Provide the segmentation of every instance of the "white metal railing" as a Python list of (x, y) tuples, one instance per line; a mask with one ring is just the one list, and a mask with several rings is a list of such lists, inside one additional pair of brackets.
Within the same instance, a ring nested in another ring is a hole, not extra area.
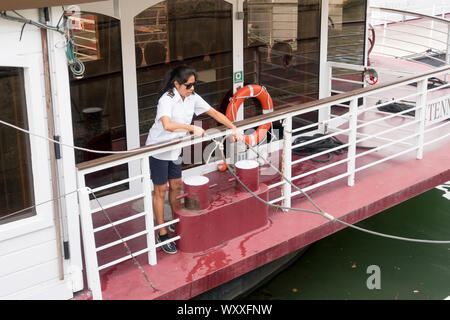
[(441, 16), (435, 16), (437, 10), (435, 6), (430, 14), (424, 14), (424, 11), (416, 12), (394, 9), (374, 7), (370, 7), (371, 22), (374, 27), (376, 36), (375, 47), (371, 53), (391, 56), (409, 60), (426, 57), (442, 65), (450, 64), (450, 20), (445, 18), (445, 12), (450, 14), (450, 5), (439, 9)]
[[(421, 75), (400, 80), (390, 84), (377, 85), (302, 105), (295, 105), (275, 112), (236, 123), (241, 130), (251, 129), (262, 124), (281, 120), (284, 124), (283, 147), (281, 152), (282, 168), (283, 174), (294, 183), (311, 175), (326, 171), (340, 165), (346, 166), (341, 173), (301, 187), (307, 192), (346, 177), (348, 186), (353, 186), (358, 173), (377, 165), (413, 151), (418, 159), (422, 159), (424, 147), (450, 137), (450, 122), (444, 120), (449, 118), (450, 114), (444, 112), (441, 118), (426, 126), (426, 111), (429, 107), (427, 95), (432, 94), (444, 104), (450, 99), (450, 84), (446, 84), (434, 89), (428, 89), (427, 85), (429, 77), (442, 77), (450, 73), (450, 67), (442, 67)], [(174, 142), (160, 145), (125, 156), (116, 157), (112, 156), (102, 158), (100, 162), (91, 165), (79, 166), (78, 175), (79, 199), (83, 240), (89, 289), (92, 289), (94, 299), (102, 299), (99, 271), (131, 258), (129, 254), (102, 265), (98, 265), (97, 253), (135, 237), (146, 237), (147, 247), (134, 253), (133, 256), (148, 253), (148, 263), (152, 265), (157, 264), (156, 249), (165, 243), (155, 244), (155, 231), (164, 226), (178, 222), (178, 218), (158, 226), (154, 226), (151, 196), (152, 190), (148, 161), (149, 156), (163, 152), (221, 138), (232, 132), (229, 130), (210, 130), (206, 136), (197, 138), (187, 137)], [(296, 138), (303, 135), (300, 131), (322, 127), (323, 136), (316, 139), (319, 141), (334, 136), (344, 137), (347, 141), (336, 149), (347, 148), (347, 156), (343, 158), (293, 177), (293, 170), (301, 164), (330, 150), (293, 160), (292, 152), (306, 143), (292, 145)], [(86, 187), (85, 181), (86, 175), (136, 161), (140, 162), (140, 173), (120, 181), (108, 184), (92, 190)], [(121, 200), (94, 208), (95, 200), (90, 200), (89, 194), (134, 181), (142, 181), (142, 190)], [(142, 217), (145, 217), (145, 229), (101, 246), (96, 245), (95, 237), (96, 233)], [(104, 214), (106, 210), (115, 208), (138, 199), (143, 199), (144, 210), (132, 216), (94, 228), (92, 219), (94, 215)], [(337, 108), (345, 109), (342, 114), (332, 114), (331, 118), (292, 130), (293, 117), (314, 111)], [(272, 203), (282, 202), (285, 207), (291, 206), (291, 199), (300, 193), (292, 191), (291, 186), (281, 178), (269, 185), (269, 189), (280, 189), (280, 195), (268, 200)], [(381, 112), (378, 108), (393, 102), (414, 99), (414, 108), (398, 113)], [(371, 141), (373, 149), (357, 153), (357, 148), (361, 143)], [(415, 110), (415, 117), (406, 117), (405, 113)], [(385, 97), (385, 102), (377, 104), (380, 96)], [(166, 242), (177, 241), (180, 237), (174, 237)], [(271, 155), (278, 155), (279, 151), (272, 151)], [(364, 105), (358, 105), (358, 101), (364, 101)], [(353, 69), (362, 68), (353, 65)], [(363, 164), (358, 162), (364, 158)], [(416, 87), (411, 85), (417, 83)]]
[[(141, 155), (112, 162), (85, 170), (79, 170), (78, 175), (79, 197), (81, 221), (81, 226), (83, 238), (88, 283), (93, 295), (94, 299), (102, 299), (99, 271), (107, 268), (145, 253), (148, 253), (148, 263), (154, 266), (157, 262), (156, 249), (161, 246), (180, 239), (179, 235), (157, 244), (155, 242), (155, 231), (163, 227), (179, 222), (178, 218), (157, 226), (154, 225), (151, 194), (152, 196), (152, 184), (150, 179), (149, 162), (149, 154), (141, 154)], [(88, 174), (128, 163), (131, 160), (139, 160), (140, 164), (141, 174), (93, 189), (86, 188), (85, 181)], [(130, 196), (118, 201), (104, 205), (97, 201), (99, 208), (92, 208), (90, 195), (123, 184), (131, 182), (139, 179), (142, 183), (142, 192), (136, 195)], [(93, 223), (93, 214), (103, 214), (108, 215), (107, 210), (139, 199), (143, 199), (144, 207), (144, 211), (114, 222), (107, 223), (99, 227), (94, 228)], [(96, 245), (95, 234), (109, 228), (115, 228), (120, 225), (130, 221), (138, 219), (144, 217), (145, 219), (145, 229), (134, 234), (119, 238), (99, 247)], [(142, 236), (146, 236), (147, 245), (145, 249), (122, 256), (122, 257), (99, 266), (98, 263), (97, 253), (104, 250)]]
[[(339, 115), (333, 114), (328, 120), (322, 121), (321, 125), (326, 125), (327, 133), (319, 138), (291, 146), (291, 150), (286, 150), (283, 159), (285, 169), (336, 150), (344, 148), (348, 148), (347, 157), (296, 176), (291, 177), (294, 182), (299, 179), (347, 163), (347, 169), (342, 173), (307, 186), (302, 189), (306, 192), (341, 179), (347, 177), (349, 186), (355, 185), (355, 174), (392, 159), (406, 154), (412, 151), (416, 151), (416, 159), (422, 159), (424, 147), (450, 137), (450, 124), (446, 119), (450, 118), (450, 84), (448, 83), (433, 89), (428, 89), (428, 78), (446, 76), (449, 72), (449, 66), (425, 77), (418, 77), (413, 80), (401, 81), (393, 85), (377, 90), (373, 90), (361, 95), (356, 94), (348, 99), (335, 101), (333, 105), (347, 108), (343, 114)], [(346, 137), (347, 142), (337, 147), (289, 162), (289, 155), (293, 149), (315, 142), (327, 139), (334, 136)], [(414, 104), (407, 110), (397, 113), (381, 112), (378, 108), (397, 102), (408, 100), (415, 98)], [(300, 194), (300, 191), (292, 192), (290, 187), (285, 187), (282, 195), (269, 202), (290, 201), (290, 198)], [(372, 142), (372, 148), (362, 152), (357, 152), (357, 146), (364, 142)], [(436, 108), (440, 108), (441, 116), (435, 123), (428, 121), (431, 114), (437, 110)], [(427, 96), (431, 92), (437, 92), (441, 94), (428, 103)], [(295, 132), (308, 128), (308, 126), (291, 131), (293, 135), (288, 140), (296, 140)], [(377, 104), (381, 95), (385, 95), (385, 102)], [(389, 124), (389, 120), (400, 120), (401, 124)], [(419, 83), (412, 94), (410, 86), (415, 83)], [(414, 117), (404, 116), (411, 111), (416, 112)], [(365, 101), (364, 105), (358, 106), (358, 99)], [(432, 105), (438, 100), (442, 104), (438, 107)], [(357, 161), (365, 158), (365, 162), (358, 165)], [(272, 186), (279, 186), (285, 183), (280, 182)], [(370, 134), (363, 131), (371, 128)], [(366, 117), (374, 119), (371, 120), (362, 120)], [(309, 127), (318, 126), (317, 122)], [(291, 125), (287, 122), (287, 131)], [(304, 112), (311, 112), (309, 108)], [(353, 66), (357, 70), (359, 66)]]

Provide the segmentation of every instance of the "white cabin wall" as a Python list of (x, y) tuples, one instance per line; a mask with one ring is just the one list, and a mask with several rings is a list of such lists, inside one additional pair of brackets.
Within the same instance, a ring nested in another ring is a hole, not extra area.
[[(48, 203), (38, 207), (36, 216), (0, 225), (0, 299), (67, 299), (72, 297), (71, 283), (66, 275), (64, 281), (59, 280), (58, 263), (58, 254), (56, 248), (56, 237), (52, 204)], [(27, 97), (28, 120), (30, 131), (47, 136), (46, 102), (44, 80), (41, 38), (40, 30), (36, 27), (29, 25), (25, 26), (21, 41), (19, 40), (22, 27), (21, 23), (0, 19), (0, 40), (2, 47), (0, 54), (0, 66), (20, 66), (23, 61), (27, 66), (27, 71), (29, 81), (25, 86)], [(51, 199), (51, 184), (49, 150), (49, 143), (40, 138), (31, 137), (31, 148), (35, 197), (35, 204)], [(38, 9), (33, 9), (18, 11), (21, 15), (38, 22)], [(6, 13), (13, 15), (10, 11)]]

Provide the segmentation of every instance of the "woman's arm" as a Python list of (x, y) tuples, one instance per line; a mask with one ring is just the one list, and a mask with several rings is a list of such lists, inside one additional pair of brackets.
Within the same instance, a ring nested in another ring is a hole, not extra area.
[(211, 107), (206, 113), (220, 123), (224, 125), (233, 130), (233, 135), (238, 139), (236, 140), (241, 141), (245, 140), (243, 135), (231, 121), (223, 114)]
[(183, 131), (192, 132), (194, 135), (199, 136), (203, 136), (205, 132), (206, 131), (202, 128), (194, 125), (187, 125), (172, 121), (171, 120), (168, 116), (162, 116), (160, 119), (162, 123), (164, 129), (171, 132), (178, 132)]

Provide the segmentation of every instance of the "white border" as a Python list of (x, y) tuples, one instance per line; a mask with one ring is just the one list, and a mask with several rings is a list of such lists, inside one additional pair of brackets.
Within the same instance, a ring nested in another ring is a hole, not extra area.
[[(29, 130), (37, 134), (47, 136), (47, 127), (45, 123), (46, 115), (45, 116), (44, 96), (41, 85), (41, 77), (42, 55), (41, 53), (26, 56), (8, 55), (2, 54), (0, 57), (0, 66), (5, 67), (15, 67), (24, 69), (24, 86), (26, 97), (26, 101)], [(52, 199), (49, 164), (49, 144), (44, 140), (37, 137), (29, 136), (30, 141), (34, 197), (34, 203), (38, 204)], [(54, 227), (53, 216), (53, 204), (50, 202), (36, 207), (36, 215), (31, 217), (22, 219), (2, 225), (0, 225), (0, 242), (9, 239), (50, 227)]]

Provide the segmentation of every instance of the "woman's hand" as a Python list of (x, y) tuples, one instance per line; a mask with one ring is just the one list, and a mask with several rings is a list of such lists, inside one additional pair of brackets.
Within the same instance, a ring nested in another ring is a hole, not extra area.
[(205, 130), (202, 128), (198, 126), (192, 125), (192, 129), (191, 131), (194, 135), (195, 136), (204, 136), (205, 134)]
[(236, 140), (236, 141), (241, 142), (245, 140), (245, 137), (237, 127), (233, 127), (235, 128), (232, 128), (233, 134)]

